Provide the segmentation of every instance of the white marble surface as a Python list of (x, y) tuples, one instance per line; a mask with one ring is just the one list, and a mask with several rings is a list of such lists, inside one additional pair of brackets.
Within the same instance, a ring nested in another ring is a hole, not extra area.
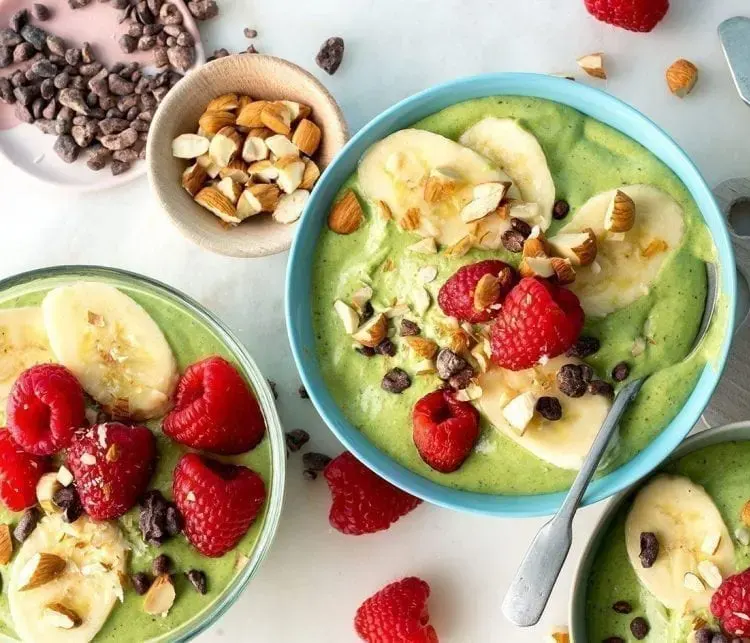
[[(288, 58), (313, 70), (339, 99), (354, 131), (393, 102), (435, 83), (463, 75), (494, 71), (576, 71), (575, 57), (598, 49), (607, 53), (611, 79), (603, 87), (636, 106), (668, 130), (693, 157), (711, 184), (736, 176), (750, 176), (750, 110), (736, 97), (715, 32), (721, 19), (750, 11), (747, 0), (674, 0), (669, 16), (653, 34), (638, 35), (612, 29), (588, 17), (580, 0), (330, 0), (271, 2), (265, 0), (219, 0), (223, 15), (203, 29), (208, 51), (220, 46), (236, 49), (248, 45), (241, 32), (246, 25), (259, 30), (258, 49)], [(452, 643), (539, 642), (552, 625), (565, 624), (572, 568), (600, 509), (583, 510), (576, 522), (574, 550), (540, 627), (520, 632), (505, 622), (498, 607), (517, 563), (542, 520), (509, 521), (467, 516), (424, 505), (385, 533), (363, 538), (344, 537), (327, 525), (328, 494), (323, 482), (309, 483), (302, 480), (300, 459), (289, 460), (286, 506), (276, 542), (263, 568), (237, 603), (201, 640), (207, 643), (230, 641), (337, 643), (355, 640), (351, 618), (362, 600), (390, 580), (414, 573), (432, 583), (431, 613), (442, 641)], [(0, 165), (2, 233), (0, 237), (0, 277), (40, 266), (68, 263), (96, 263), (126, 268), (161, 279), (192, 295), (219, 314), (245, 342), (266, 374), (279, 383), (281, 416), (288, 428), (303, 427), (312, 432), (314, 448), (335, 454), (340, 448), (308, 403), (296, 397), (298, 380), (289, 350), (282, 315), (286, 255), (262, 260), (236, 260), (208, 254), (183, 239), (154, 205), (145, 179), (108, 192), (77, 197), (46, 188), (6, 164)], [(695, 93), (682, 102), (666, 93), (663, 71), (677, 57), (691, 58), (702, 71)], [(314, 66), (313, 58), (321, 41), (340, 34), (347, 42), (346, 58), (336, 77), (328, 78)]]

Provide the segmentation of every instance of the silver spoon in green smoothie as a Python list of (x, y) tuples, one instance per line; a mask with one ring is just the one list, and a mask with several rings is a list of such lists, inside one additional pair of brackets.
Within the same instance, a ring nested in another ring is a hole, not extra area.
[[(507, 619), (518, 626), (525, 627), (534, 625), (540, 620), (572, 544), (572, 522), (584, 494), (602, 458), (623, 414), (646, 380), (645, 376), (629, 382), (618, 393), (569, 491), (556, 515), (540, 529), (530, 546), (507, 592), (502, 605), (503, 612)], [(691, 352), (685, 359), (689, 359), (699, 347), (708, 330), (718, 300), (717, 271), (715, 264), (706, 263), (707, 291), (706, 304), (700, 326)]]

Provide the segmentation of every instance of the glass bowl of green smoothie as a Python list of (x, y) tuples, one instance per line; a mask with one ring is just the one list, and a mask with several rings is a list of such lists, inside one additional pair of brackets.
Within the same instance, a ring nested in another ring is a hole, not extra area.
[[(94, 641), (186, 641), (192, 639), (218, 620), (238, 598), (263, 561), (273, 540), (281, 513), (285, 468), (285, 449), (282, 429), (270, 388), (248, 351), (220, 320), (196, 301), (164, 284), (146, 277), (118, 269), (90, 266), (57, 266), (25, 273), (0, 281), (0, 308), (37, 307), (51, 289), (77, 282), (91, 281), (113, 286), (139, 304), (157, 324), (172, 350), (180, 374), (188, 366), (208, 356), (219, 355), (231, 363), (249, 384), (259, 404), (266, 426), (265, 438), (252, 451), (230, 458), (231, 462), (249, 467), (261, 476), (266, 486), (266, 501), (258, 516), (234, 549), (216, 559), (203, 556), (180, 534), (155, 547), (144, 543), (139, 528), (139, 510), (138, 505), (116, 521), (130, 551), (127, 573), (150, 572), (152, 559), (163, 552), (173, 560), (173, 581), (176, 593), (175, 602), (165, 615), (150, 616), (144, 609), (144, 597), (137, 595), (132, 586), (124, 588), (122, 601), (117, 602), (95, 637)], [(164, 436), (160, 429), (160, 418), (146, 422), (156, 438), (159, 457), (148, 488), (162, 491), (167, 498), (171, 497), (172, 471), (180, 456), (189, 450)], [(4, 591), (0, 596), (0, 634), (16, 639), (7, 596)], [(207, 579), (207, 593), (200, 594), (185, 575), (191, 569), (203, 570)], [(0, 522), (15, 524), (20, 516), (3, 507), (0, 511)], [(2, 568), (3, 587), (8, 588), (9, 565)]]
[[(652, 471), (678, 446), (703, 412), (724, 368), (734, 325), (736, 282), (733, 251), (723, 216), (699, 171), (673, 140), (646, 117), (609, 94), (565, 79), (533, 74), (500, 73), (460, 79), (424, 91), (383, 112), (355, 135), (322, 177), (306, 209), (290, 255), (286, 297), (286, 318), (294, 357), (307, 391), (324, 420), (346, 447), (381, 476), (418, 497), (449, 508), (499, 516), (550, 515), (557, 510), (577, 470), (562, 458), (545, 460), (484, 422), (477, 446), (456, 472), (440, 474), (421, 459), (412, 439), (411, 408), (429, 389), (412, 364), (405, 366), (415, 384), (397, 396), (385, 397), (380, 387), (384, 369), (378, 357), (363, 362), (332, 311), (336, 300), (351, 296), (347, 289), (354, 278), (367, 271), (375, 290), (388, 279), (382, 273), (411, 275), (400, 280), (419, 284), (424, 268), (437, 268), (440, 276), (424, 287), (428, 292), (426, 320), (437, 307), (437, 289), (462, 264), (487, 259), (519, 262), (501, 247), (490, 250), (474, 248), (457, 262), (442, 251), (421, 260), (411, 246), (420, 238), (397, 232), (392, 223), (376, 227), (377, 203), (361, 196), (362, 159), (378, 144), (422, 129), (453, 145), (488, 118), (516, 122), (536, 139), (546, 158), (552, 184), (550, 199), (566, 198), (573, 217), (549, 223), (548, 235), (555, 235), (589, 203), (621, 185), (649, 184), (668, 196), (683, 212), (684, 240), (647, 288), (629, 304), (589, 324), (584, 328), (602, 339), (600, 351), (589, 360), (599, 377), (607, 377), (624, 354), (633, 365), (630, 376), (651, 376), (621, 424), (620, 439), (584, 498), (586, 505), (611, 496)], [(708, 338), (694, 359), (683, 361), (692, 346), (706, 302), (705, 261), (719, 267), (719, 303)], [(359, 190), (364, 214), (362, 227), (350, 235), (331, 234), (330, 209), (348, 189)], [(396, 366), (407, 352), (396, 332), (397, 353), (388, 364)], [(655, 319), (654, 328), (646, 328), (645, 319)], [(420, 303), (414, 300), (411, 315)]]

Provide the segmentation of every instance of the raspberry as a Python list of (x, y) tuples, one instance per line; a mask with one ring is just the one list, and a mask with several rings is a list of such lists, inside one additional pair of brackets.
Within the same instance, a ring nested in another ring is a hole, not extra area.
[(627, 30), (638, 32), (650, 32), (665, 16), (669, 8), (669, 0), (585, 0), (586, 7), (590, 14), (599, 20)]
[(173, 492), (174, 500), (184, 519), (184, 532), (189, 542), (202, 554), (209, 557), (222, 556), (236, 546), (259, 514), (265, 500), (265, 484), (258, 474), (244, 466), (221, 463), (190, 452), (183, 456), (175, 468), (173, 476)]
[(69, 444), (76, 429), (85, 426), (85, 405), (83, 389), (73, 374), (64, 367), (56, 364), (41, 364), (30, 368), (22, 373), (17, 379), (12, 388), (8, 399), (7, 410), (8, 429), (16, 443), (29, 453), (42, 456), (52, 455)]
[(177, 390), (175, 408), (163, 419), (163, 432), (175, 441), (193, 448), (220, 454), (238, 454), (251, 450), (263, 439), (265, 432), (265, 422), (258, 403), (246, 382), (234, 367), (222, 357), (212, 356), (190, 366), (180, 380)]
[(711, 612), (720, 622), (723, 628), (728, 634), (740, 637), (750, 637), (750, 587), (750, 568), (742, 572), (726, 578), (712, 596), (710, 607)]
[[(486, 260), (464, 266), (457, 270), (441, 287), (438, 296), (438, 302), (440, 307), (445, 314), (470, 323), (487, 322), (499, 313), (499, 306), (516, 281), (516, 272), (507, 264), (498, 260)], [(481, 309), (475, 308), (474, 296), (477, 285), (481, 278), (488, 274), (498, 277), (500, 283), (496, 295), (491, 302)]]
[(437, 633), (429, 623), (429, 615), (427, 606), (430, 590), (428, 583), (416, 577), (408, 577), (388, 585), (366, 600), (358, 609), (354, 621), (355, 629), (360, 638), (368, 643), (439, 643)]
[(415, 404), (412, 415), (413, 429), (413, 440), (423, 460), (432, 468), (443, 473), (449, 473), (458, 469), (470, 454), (479, 435), (479, 414), (475, 407), (469, 403), (456, 400), (453, 392), (445, 389), (441, 389), (426, 395)]
[(329, 516), (330, 524), (343, 534), (358, 535), (373, 533), (387, 529), (400, 518), (415, 509), (422, 501), (402, 491), (381, 478), (362, 464), (350, 452), (344, 452), (329, 463), (324, 472), (333, 500)]
[(28, 454), (16, 444), (7, 430), (0, 429), (0, 497), (7, 508), (13, 511), (20, 511), (36, 504), (36, 486), (39, 480), (48, 467), (48, 461), (44, 458)]
[(135, 505), (147, 486), (153, 472), (156, 455), (156, 445), (154, 436), (148, 428), (141, 426), (129, 426), (115, 422), (96, 425), (76, 433), (67, 453), (67, 466), (73, 473), (77, 490), (86, 513), (96, 520), (110, 520), (120, 517)]
[(515, 371), (533, 367), (542, 357), (553, 358), (567, 351), (577, 339), (583, 327), (584, 315), (577, 297), (570, 291), (536, 278), (523, 278), (507, 296), (500, 312), (491, 329), (492, 358), (499, 366)]

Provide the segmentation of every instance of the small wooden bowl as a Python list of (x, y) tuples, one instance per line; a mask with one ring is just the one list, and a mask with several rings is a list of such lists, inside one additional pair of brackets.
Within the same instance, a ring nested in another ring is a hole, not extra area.
[(187, 162), (171, 157), (171, 142), (177, 135), (197, 131), (199, 118), (210, 100), (222, 94), (233, 92), (249, 95), (254, 99), (277, 100), (286, 99), (306, 104), (312, 108), (312, 119), (322, 129), (323, 137), (315, 159), (321, 171), (331, 162), (348, 138), (348, 128), (339, 106), (324, 86), (307, 71), (288, 61), (270, 56), (255, 54), (240, 54), (215, 60), (192, 72), (177, 84), (160, 105), (154, 117), (147, 144), (147, 164), (150, 184), (161, 206), (182, 233), (202, 247), (217, 253), (237, 257), (259, 257), (283, 252), (290, 247), (297, 225), (276, 223), (268, 214), (254, 216), (235, 227), (226, 228), (218, 218), (197, 204), (181, 186), (181, 176)]

